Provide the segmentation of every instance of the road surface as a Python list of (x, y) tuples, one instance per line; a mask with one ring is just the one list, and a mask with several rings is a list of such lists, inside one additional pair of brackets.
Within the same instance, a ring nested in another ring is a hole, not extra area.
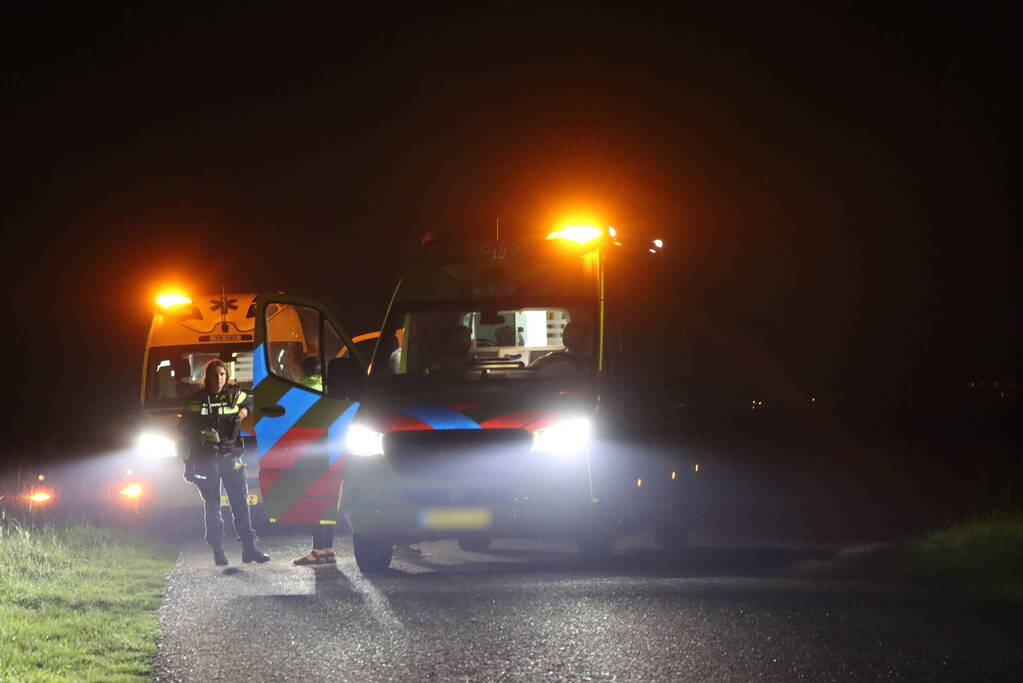
[(366, 579), (356, 569), (348, 538), (342, 539), (337, 568), (294, 568), (289, 561), (307, 551), (307, 537), (270, 535), (260, 543), (274, 558), (268, 565), (239, 565), (236, 551), (228, 568), (214, 567), (208, 549), (199, 541), (184, 544), (161, 613), (161, 632), (155, 678), (159, 681), (248, 681), (533, 680), (704, 681), (1023, 680), (1023, 617), (1018, 610), (977, 605), (948, 598), (857, 568), (856, 555), (871, 549), (718, 544), (700, 538), (686, 554), (658, 550), (647, 536), (623, 538), (612, 561), (600, 570), (583, 566), (570, 543), (501, 540), (487, 553), (462, 552), (454, 542), (426, 542), (396, 558), (389, 573)]

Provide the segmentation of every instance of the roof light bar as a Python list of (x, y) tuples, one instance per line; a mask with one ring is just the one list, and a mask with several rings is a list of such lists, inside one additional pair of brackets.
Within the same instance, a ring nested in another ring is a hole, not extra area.
[(191, 298), (179, 293), (167, 293), (159, 295), (156, 299), (158, 305), (167, 308), (174, 306), (193, 303), (192, 302)]
[(560, 239), (574, 242), (580, 244), (586, 244), (604, 235), (604, 231), (592, 225), (569, 225), (548, 234), (546, 238), (548, 240)]

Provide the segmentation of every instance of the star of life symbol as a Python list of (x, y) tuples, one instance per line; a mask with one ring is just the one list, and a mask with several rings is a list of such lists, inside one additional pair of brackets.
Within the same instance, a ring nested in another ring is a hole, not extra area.
[(226, 324), (227, 316), (229, 311), (238, 309), (237, 300), (236, 298), (229, 299), (223, 294), (219, 299), (211, 299), (210, 302), (212, 305), (210, 310), (215, 312), (220, 311), (222, 322), (222, 327), (226, 330)]
[(481, 247), (481, 252), (485, 255), (491, 255), (494, 260), (502, 260), (510, 256), (513, 256), (520, 251), (520, 246), (515, 243), (507, 243), (501, 240), (488, 243)]

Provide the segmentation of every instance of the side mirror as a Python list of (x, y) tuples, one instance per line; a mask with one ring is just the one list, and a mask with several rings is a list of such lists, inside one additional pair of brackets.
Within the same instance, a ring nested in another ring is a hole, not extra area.
[(341, 398), (357, 400), (362, 391), (365, 380), (365, 371), (353, 357), (332, 358), (328, 363), (326, 381), (327, 396), (334, 398)]

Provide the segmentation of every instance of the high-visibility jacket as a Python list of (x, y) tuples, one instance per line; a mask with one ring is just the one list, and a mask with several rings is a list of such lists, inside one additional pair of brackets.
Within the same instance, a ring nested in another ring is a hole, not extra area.
[[(253, 400), (251, 395), (236, 385), (229, 385), (221, 392), (214, 395), (204, 388), (196, 392), (186, 401), (178, 427), (184, 437), (185, 459), (231, 455), (239, 455), (244, 450), (240, 432), (240, 409), (245, 408), (250, 414), (253, 409)], [(203, 438), (202, 432), (213, 429), (219, 437), (219, 442), (213, 443)]]

